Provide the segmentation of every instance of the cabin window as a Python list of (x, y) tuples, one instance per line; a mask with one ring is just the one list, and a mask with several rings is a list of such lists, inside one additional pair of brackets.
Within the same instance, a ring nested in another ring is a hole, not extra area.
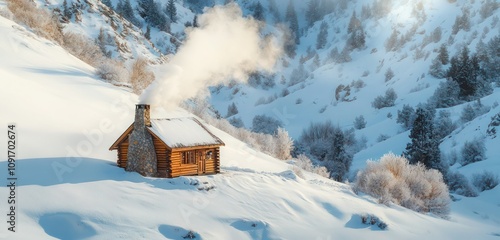
[(213, 158), (213, 151), (209, 150), (211, 151), (207, 151), (206, 154), (206, 159), (209, 160)]
[(196, 152), (194, 151), (187, 151), (182, 153), (182, 164), (196, 164)]

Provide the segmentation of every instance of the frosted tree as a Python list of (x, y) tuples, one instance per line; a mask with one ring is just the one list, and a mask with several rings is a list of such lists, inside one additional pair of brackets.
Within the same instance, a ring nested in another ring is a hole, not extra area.
[(452, 132), (457, 128), (457, 125), (451, 120), (451, 116), (450, 112), (445, 110), (442, 110), (438, 112), (438, 116), (435, 123), (435, 130), (436, 136), (438, 139), (442, 139), (448, 135)]
[(403, 127), (406, 130), (410, 129), (413, 125), (413, 123), (415, 120), (415, 112), (414, 108), (409, 105), (405, 104), (402, 109), (403, 110), (398, 110), (397, 119), (397, 123), (400, 123)]
[(457, 82), (450, 79), (440, 83), (439, 86), (429, 100), (429, 104), (430, 104), (437, 108), (444, 108), (454, 106), (459, 104), (460, 102), (459, 98), (460, 92), (460, 88)]
[(276, 0), (268, 0), (269, 4), (268, 8), (269, 12), (273, 18), (274, 22), (276, 23), (281, 22), (281, 17), (280, 12), (275, 1)]
[(140, 16), (146, 20), (149, 24), (150, 22), (151, 26), (159, 28), (161, 30), (165, 30), (168, 28), (167, 23), (168, 23), (165, 16), (164, 15), (159, 9), (160, 9), (158, 4), (153, 1), (155, 0), (142, 0), (138, 1), (138, 9)]
[(141, 23), (140, 22), (135, 16), (134, 11), (131, 5), (130, 0), (125, 0), (124, 2), (120, 1), (117, 6), (117, 13), (118, 13), (130, 22), (135, 25), (139, 27), (140, 27)]
[(283, 160), (291, 159), (291, 154), (290, 154), (294, 147), (292, 138), (291, 138), (286, 130), (280, 127), (278, 127), (275, 136), (276, 141), (275, 148), (275, 152), (274, 156), (278, 156), (276, 157)]
[(346, 151), (345, 145), (345, 139), (343, 131), (335, 131), (330, 151), (329, 152), (326, 157), (327, 161), (325, 165), (329, 172), (331, 178), (337, 181), (342, 181), (346, 178), (350, 168), (352, 161), (353, 156)]
[(268, 116), (264, 115), (258, 115), (253, 118), (252, 123), (252, 131), (260, 133), (271, 134), (275, 134), (278, 129), (279, 128), (283, 126), (282, 122), (278, 120)]
[(446, 65), (449, 63), (449, 55), (448, 53), (446, 44), (442, 44), (440, 47), (438, 57), (439, 61), (440, 59), (441, 64)]
[(290, 0), (286, 10), (285, 19), (286, 22), (291, 31), (296, 44), (300, 44), (299, 24), (298, 22), (297, 15), (294, 5), (293, 0)]
[(407, 144), (404, 154), (408, 159), (411, 164), (416, 164), (420, 162), (428, 168), (436, 169), (444, 173), (446, 172), (440, 158), (439, 140), (435, 136), (433, 121), (435, 115), (430, 110), (418, 107), (415, 114), (416, 115), (410, 135), (411, 142)]
[(434, 77), (440, 79), (444, 77), (445, 77), (445, 71), (443, 70), (443, 66), (441, 61), (438, 56), (437, 58), (433, 59), (432, 63), (429, 68), (429, 74)]
[(458, 56), (454, 56), (450, 61), (451, 65), (447, 73), (448, 77), (457, 82), (460, 88), (460, 97), (465, 100), (468, 100), (475, 95), (477, 95), (480, 86), (481, 78), (478, 79), (480, 71), (480, 68), (478, 58), (475, 56), (469, 57), (469, 48), (465, 47), (461, 51)]
[(385, 77), (385, 82), (386, 82), (392, 79), (395, 75), (391, 68), (388, 68), (385, 73), (384, 75)]
[(320, 1), (318, 0), (310, 0), (307, 7), (306, 14), (306, 19), (309, 27), (313, 26), (315, 22), (321, 19), (320, 6)]
[(366, 121), (363, 115), (359, 115), (361, 116), (356, 117), (353, 124), (354, 124), (354, 128), (360, 130), (358, 129), (362, 129), (366, 127)]
[(144, 35), (146, 39), (150, 40), (151, 37), (150, 33), (151, 35), (151, 30), (149, 25), (147, 25), (145, 35)]
[(479, 139), (475, 139), (471, 141), (466, 141), (462, 149), (461, 150), (461, 155), (462, 157), (461, 162), (462, 166), (468, 165), (468, 164), (484, 160), (485, 158), (485, 154), (486, 150), (484, 142), (484, 139), (480, 138)]
[(177, 18), (177, 9), (175, 5), (175, 1), (173, 0), (169, 0), (166, 6), (166, 7), (165, 11), (167, 15), (172, 22), (176, 22)]
[(317, 49), (321, 49), (325, 47), (327, 41), (328, 33), (328, 25), (327, 23), (323, 21), (320, 26), (320, 30), (318, 33), (316, 43), (316, 47)]
[(346, 45), (349, 46), (349, 49), (360, 49), (364, 47), (365, 45), (365, 34), (361, 22), (356, 16), (356, 12), (354, 11), (349, 22), (347, 31), (349, 35), (349, 37)]
[(239, 112), (234, 102), (228, 106), (226, 118), (228, 118), (235, 115)]

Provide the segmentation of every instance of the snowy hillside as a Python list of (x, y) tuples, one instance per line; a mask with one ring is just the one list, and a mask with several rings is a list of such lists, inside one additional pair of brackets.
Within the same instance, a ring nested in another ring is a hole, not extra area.
[[(402, 239), (421, 239), (423, 234), (430, 239), (496, 239), (500, 234), (497, 217), (499, 189), (487, 192), (476, 198), (466, 199), (453, 203), (449, 220), (420, 214), (397, 206), (385, 206), (366, 196), (357, 196), (347, 185), (304, 172), (303, 178), (296, 175), (288, 164), (251, 149), (245, 144), (212, 127), (212, 131), (227, 144), (222, 150), (222, 175), (168, 179), (152, 179), (124, 171), (115, 165), (115, 154), (106, 150), (132, 121), (134, 105), (137, 101), (137, 96), (95, 78), (92, 68), (66, 52), (59, 46), (39, 37), (11, 21), (0, 16), (0, 108), (2, 112), (1, 125), (15, 124), (18, 142), (16, 168), (17, 184), (16, 233), (8, 232), (5, 222), (0, 232), (1, 239), (183, 239), (190, 232), (197, 239), (361, 239), (367, 238)], [(377, 227), (361, 224), (362, 214), (374, 214), (389, 226), (384, 232)], [(190, 116), (182, 109), (166, 112), (153, 108), (153, 116)], [(2, 181), (6, 181), (7, 159), (0, 159)], [(0, 197), (5, 201), (10, 193), (7, 186), (0, 187)], [(6, 131), (2, 131), (2, 139), (7, 139)], [(466, 128), (462, 132), (474, 130)]]

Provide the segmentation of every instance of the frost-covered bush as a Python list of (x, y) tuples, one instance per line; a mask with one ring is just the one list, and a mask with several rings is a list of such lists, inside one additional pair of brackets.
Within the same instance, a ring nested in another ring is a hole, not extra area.
[(390, 81), (395, 75), (391, 68), (388, 68), (384, 75), (385, 77), (385, 82)]
[(385, 93), (385, 95), (376, 97), (372, 103), (372, 106), (377, 109), (385, 108), (386, 107), (390, 107), (394, 106), (395, 102), (396, 98), (397, 100), (397, 95), (393, 88), (389, 88)]
[(295, 165), (299, 168), (304, 170), (310, 172), (317, 174), (326, 178), (328, 178), (330, 174), (328, 172), (326, 168), (322, 166), (317, 166), (313, 165), (312, 161), (305, 155), (303, 154), (299, 154), (295, 160)]
[(471, 105), (472, 104), (467, 104), (462, 110), (460, 120), (464, 123), (474, 120), (477, 117), (489, 112), (490, 108), (491, 107), (485, 106), (478, 100)]
[(356, 117), (353, 123), (354, 124), (354, 128), (360, 130), (358, 129), (362, 129), (366, 127), (366, 121), (363, 115), (359, 115), (361, 116)]
[(386, 154), (378, 161), (368, 161), (366, 168), (358, 173), (355, 183), (355, 189), (366, 193), (378, 199), (382, 203), (387, 204), (391, 202), (419, 212), (429, 212), (445, 218), (449, 213), (449, 205), (450, 201), (448, 189), (443, 180), (442, 174), (438, 171), (433, 169), (428, 170), (421, 164), (412, 165), (403, 157), (392, 154)]
[(110, 61), (104, 61), (103, 63), (96, 67), (96, 73), (98, 77), (109, 82), (114, 83), (121, 83), (126, 82), (129, 78), (128, 73), (126, 69), (121, 62), (113, 60), (108, 60)]
[(233, 117), (229, 119), (228, 118), (229, 123), (235, 127), (239, 128), (243, 128), (244, 126), (244, 124), (241, 118), (237, 117)]
[(461, 163), (463, 166), (476, 162), (481, 161), (485, 159), (485, 154), (486, 150), (484, 142), (484, 139), (480, 138), (477, 138), (471, 141), (466, 141), (464, 145), (461, 150)]
[(478, 196), (477, 192), (476, 191), (470, 183), (468, 179), (462, 174), (458, 172), (455, 172), (449, 171), (445, 179), (448, 186), (450, 192), (468, 197), (474, 197)]
[(252, 131), (259, 133), (272, 134), (274, 134), (278, 129), (279, 128), (283, 126), (282, 122), (278, 120), (268, 116), (264, 115), (257, 115), (253, 118), (252, 123)]
[(480, 192), (488, 190), (495, 188), (498, 185), (499, 181), (498, 176), (489, 171), (484, 171), (483, 173), (479, 174), (475, 174), (472, 176), (472, 180), (473, 184)]
[(361, 221), (363, 224), (370, 225), (374, 225), (378, 226), (381, 230), (386, 230), (388, 226), (384, 221), (380, 220), (380, 218), (376, 217), (377, 216), (371, 214), (369, 215), (363, 214), (365, 215), (361, 215)]
[(149, 71), (149, 66), (148, 61), (142, 58), (138, 58), (137, 60), (133, 62), (130, 77), (130, 82), (132, 86), (133, 92), (137, 94), (141, 93), (142, 91), (154, 81), (155, 77), (154, 73), (150, 70)]
[(54, 41), (61, 44), (65, 41), (60, 27), (57, 18), (48, 12), (43, 9), (37, 8), (36, 3), (32, 1), (28, 0), (8, 0), (7, 5), (10, 11), (14, 16), (15, 22), (22, 22), (34, 31), (39, 35), (46, 38)]

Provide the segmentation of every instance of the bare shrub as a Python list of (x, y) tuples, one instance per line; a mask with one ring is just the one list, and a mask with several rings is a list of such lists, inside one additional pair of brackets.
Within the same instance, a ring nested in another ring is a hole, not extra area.
[(66, 50), (81, 60), (92, 66), (97, 66), (104, 62), (104, 56), (102, 52), (98, 46), (91, 40), (82, 35), (68, 32), (64, 34), (65, 41), (64, 46)]
[(314, 173), (326, 178), (328, 178), (330, 175), (326, 168), (322, 166), (317, 166), (313, 165), (312, 161), (305, 155), (303, 154), (299, 154), (295, 160), (295, 165), (299, 168), (304, 170), (308, 172)]
[(39, 35), (46, 38), (54, 41), (60, 44), (64, 43), (63, 39), (63, 35), (57, 19), (47, 11), (38, 8), (34, 2), (27, 0), (8, 0), (7, 5), (9, 9), (12, 13), (16, 22), (20, 22), (24, 24), (35, 31)]
[(148, 63), (145, 59), (141, 58), (138, 58), (137, 60), (133, 62), (131, 72), (130, 78), (130, 82), (132, 86), (133, 92), (137, 94), (141, 93), (146, 87), (154, 81), (154, 74), (148, 68)]
[(377, 162), (368, 160), (366, 169), (362, 171), (358, 172), (355, 184), (355, 188), (379, 199), (380, 202), (386, 204), (391, 202), (419, 212), (429, 212), (445, 218), (449, 213), (449, 206), (450, 200), (447, 186), (443, 181), (443, 177), (439, 171), (433, 169), (427, 170), (422, 164), (410, 165), (406, 158), (392, 154), (386, 154)]
[(128, 72), (121, 62), (114, 60), (109, 60), (104, 62), (96, 67), (96, 74), (102, 79), (115, 84), (122, 84), (128, 80)]
[(475, 174), (472, 176), (472, 180), (473, 184), (478, 190), (482, 192), (483, 191), (490, 190), (496, 187), (499, 183), (498, 175), (493, 174), (493, 173), (488, 171), (484, 171), (484, 172), (479, 174)]

